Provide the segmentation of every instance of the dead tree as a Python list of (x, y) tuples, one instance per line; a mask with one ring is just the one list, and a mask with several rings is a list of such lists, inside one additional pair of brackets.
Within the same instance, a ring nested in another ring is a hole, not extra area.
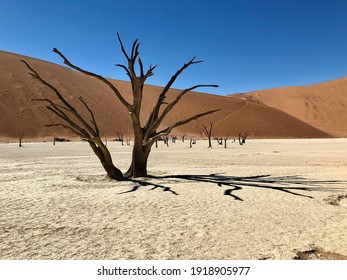
[(184, 134), (182, 135), (181, 136), (182, 142), (186, 141), (185, 140), (185, 136), (187, 135)]
[(196, 139), (192, 138), (190, 138), (190, 147), (188, 148), (192, 148), (192, 145), (195, 144), (196, 144)]
[(203, 128), (203, 132), (205, 133), (208, 138), (209, 145), (208, 148), (212, 148), (212, 140), (211, 142), (212, 132), (213, 124), (210, 120), (209, 122), (209, 126), (202, 124)]
[(223, 138), (222, 137), (218, 138), (218, 137), (214, 139), (217, 141), (218, 145), (222, 145), (223, 143)]
[(238, 137), (239, 143), (240, 145), (244, 145), (246, 141), (246, 140), (249, 135), (248, 133), (244, 131), (240, 131)]
[(177, 137), (177, 135), (171, 135), (171, 137), (172, 143), (176, 143)]
[[(166, 97), (169, 90), (172, 85), (183, 71), (190, 66), (203, 61), (196, 61), (195, 57), (183, 65), (171, 78), (159, 95), (155, 104), (147, 120), (144, 125), (140, 122), (140, 115), (142, 103), (144, 85), (147, 79), (154, 74), (153, 71), (156, 66), (150, 66), (146, 72), (141, 59), (139, 56), (139, 45), (138, 40), (135, 40), (132, 46), (131, 52), (127, 53), (118, 32), (117, 34), (118, 40), (120, 44), (121, 50), (127, 61), (127, 65), (117, 64), (119, 67), (123, 68), (130, 79), (132, 86), (132, 104), (125, 99), (117, 88), (108, 80), (101, 76), (82, 69), (74, 65), (59, 51), (55, 47), (53, 50), (63, 59), (64, 63), (73, 69), (85, 74), (96, 78), (108, 85), (128, 111), (131, 117), (133, 127), (134, 141), (131, 164), (128, 170), (124, 175), (128, 178), (135, 177), (142, 177), (147, 176), (147, 163), (151, 148), (157, 139), (167, 135), (175, 128), (188, 123), (201, 117), (215, 112), (220, 110), (212, 110), (200, 113), (179, 121), (163, 129), (158, 131), (160, 125), (168, 114), (181, 99), (184, 95), (200, 87), (217, 87), (217, 85), (206, 85), (202, 84), (193, 86), (182, 90), (171, 102), (166, 102)], [(135, 69), (136, 63), (139, 68), (139, 74)]]
[(123, 180), (124, 176), (120, 170), (113, 165), (111, 154), (101, 139), (99, 129), (93, 113), (85, 100), (80, 95), (79, 99), (88, 112), (91, 118), (90, 123), (63, 97), (58, 89), (43, 79), (28, 63), (23, 60), (21, 60), (31, 72), (29, 74), (36, 79), (52, 90), (58, 100), (57, 102), (54, 101), (48, 98), (38, 99), (34, 99), (34, 100), (47, 103), (46, 108), (52, 112), (61, 119), (65, 123), (48, 124), (47, 127), (55, 127), (60, 126), (79, 136), (83, 140), (87, 141), (99, 159), (108, 176), (113, 179), (118, 180)]
[(19, 146), (20, 147), (22, 147), (22, 141), (25, 135), (23, 132), (21, 132), (18, 134)]
[(165, 143), (168, 148), (169, 146), (169, 137), (167, 136), (163, 136), (162, 138), (164, 142), (164, 145)]
[[(125, 70), (126, 74), (129, 76), (132, 87), (132, 102), (127, 101), (113, 83), (100, 75), (85, 70), (71, 63), (58, 49), (54, 48), (53, 51), (63, 59), (63, 63), (73, 69), (89, 76), (91, 76), (103, 82), (109, 87), (129, 113), (132, 121), (134, 140), (132, 155), (132, 160), (129, 169), (124, 173), (124, 177), (128, 178), (135, 177), (147, 177), (147, 163), (151, 148), (155, 141), (171, 133), (174, 128), (184, 125), (192, 121), (213, 113), (219, 111), (219, 109), (203, 112), (178, 121), (162, 129), (159, 128), (165, 118), (169, 113), (181, 99), (186, 94), (198, 88), (205, 87), (217, 87), (217, 85), (200, 84), (182, 90), (172, 101), (166, 102), (166, 98), (169, 90), (180, 74), (191, 65), (200, 63), (203, 61), (196, 61), (194, 57), (180, 68), (171, 78), (158, 96), (154, 106), (146, 122), (143, 125), (140, 120), (140, 115), (142, 106), (143, 92), (144, 85), (147, 79), (154, 74), (153, 71), (157, 66), (150, 66), (146, 72), (144, 69), (143, 63), (139, 55), (139, 45), (138, 40), (135, 40), (129, 54), (125, 49), (122, 40), (117, 32), (118, 40), (123, 54), (126, 59), (126, 65), (122, 64), (115, 65)], [(101, 145), (98, 142), (99, 135), (97, 135), (96, 127), (93, 128), (83, 120), (86, 130), (69, 123), (70, 126), (64, 125), (76, 132), (88, 140), (93, 149), (103, 156), (99, 150), (105, 150), (101, 140)], [(55, 104), (51, 104), (50, 106), (56, 114), (61, 115), (63, 111)], [(117, 177), (123, 180), (123, 175)], [(66, 119), (71, 123), (71, 119)], [(87, 106), (88, 111), (92, 112)], [(134, 69), (137, 65), (138, 69)], [(94, 120), (93, 125), (96, 126)]]
[(117, 138), (118, 136), (117, 141), (121, 142), (122, 146), (124, 146), (124, 138), (123, 133), (121, 133), (117, 131)]
[(227, 148), (227, 141), (229, 138), (229, 136), (225, 136), (224, 138), (223, 136), (224, 144), (224, 148)]

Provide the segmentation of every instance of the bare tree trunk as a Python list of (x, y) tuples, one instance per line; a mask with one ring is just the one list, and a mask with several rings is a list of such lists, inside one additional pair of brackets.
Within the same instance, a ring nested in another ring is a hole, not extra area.
[(241, 133), (239, 133), (238, 138), (239, 144), (242, 145), (243, 145), (242, 140)]
[(124, 145), (124, 138), (123, 133), (121, 133), (117, 131), (117, 137), (118, 137), (117, 141), (120, 141), (123, 147)]
[(244, 131), (240, 132), (239, 133), (239, 137), (238, 135), (239, 140), (239, 144), (242, 145), (244, 145), (248, 136), (249, 136), (248, 132), (242, 132)]
[(136, 141), (136, 139), (135, 139), (133, 148), (132, 157), (132, 161), (130, 167), (124, 175), (127, 178), (145, 177), (148, 175), (147, 172), (147, 163), (148, 159), (151, 149), (152, 144), (150, 145), (142, 145), (142, 141)]
[(230, 138), (227, 136), (225, 137), (224, 138), (224, 148), (227, 148), (227, 140)]
[(22, 147), (22, 140), (24, 136), (24, 134), (22, 131), (21, 134), (20, 132), (18, 136), (19, 140), (19, 147)]
[(92, 140), (87, 140), (92, 149), (99, 159), (102, 164), (102, 165), (108, 176), (109, 177), (116, 180), (124, 180), (123, 174), (122, 173), (119, 169), (115, 167), (112, 161), (112, 158), (109, 151), (105, 145), (101, 140), (101, 139), (97, 137)]
[(148, 177), (147, 168), (147, 164), (148, 160), (149, 152), (142, 152), (140, 153), (134, 154), (132, 158), (132, 162), (128, 170), (124, 175), (127, 178)]
[(212, 148), (212, 139), (211, 141), (212, 133), (213, 124), (210, 120), (208, 128), (206, 125), (202, 124), (204, 133), (206, 133), (206, 135), (208, 138), (208, 144), (209, 142), (208, 148)]
[(192, 138), (190, 138), (190, 148), (192, 148), (192, 145), (195, 144), (196, 144), (196, 139)]
[(184, 134), (180, 137), (182, 138), (182, 142), (186, 141), (185, 140), (185, 134)]

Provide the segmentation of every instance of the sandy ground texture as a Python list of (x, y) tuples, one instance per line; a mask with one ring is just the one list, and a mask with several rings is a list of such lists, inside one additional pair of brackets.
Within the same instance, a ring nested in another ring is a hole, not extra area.
[[(206, 141), (199, 141), (190, 150), (188, 142), (178, 142), (167, 147), (162, 142), (157, 149), (153, 147), (149, 162), (149, 171), (156, 177), (125, 182), (112, 181), (106, 177), (100, 164), (86, 143), (58, 143), (54, 146), (50, 143), (25, 143), (22, 149), (16, 144), (0, 144), (0, 259), (283, 259), (306, 258), (310, 253), (318, 258), (324, 253), (332, 258), (345, 258), (347, 254), (347, 139), (316, 140), (249, 140), (244, 147), (230, 141), (227, 149), (214, 143), (214, 149), (208, 149)], [(131, 147), (112, 142), (108, 144), (118, 166), (125, 171), (130, 161)]]

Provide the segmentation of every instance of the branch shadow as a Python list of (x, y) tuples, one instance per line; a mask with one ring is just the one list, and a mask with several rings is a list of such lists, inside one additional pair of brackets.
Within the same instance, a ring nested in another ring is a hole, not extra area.
[(140, 187), (144, 187), (151, 186), (153, 187), (149, 190), (161, 189), (165, 192), (169, 192), (175, 195), (178, 195), (178, 193), (173, 190), (169, 187), (154, 183), (153, 182), (130, 179), (129, 181), (136, 183), (138, 185), (136, 185), (130, 190), (124, 192), (118, 193), (120, 194), (124, 194), (133, 192), (137, 191)]
[[(235, 194), (235, 192), (239, 191), (246, 187), (249, 187), (274, 190), (297, 196), (309, 198), (314, 198), (306, 193), (308, 192), (317, 191), (336, 191), (340, 189), (336, 188), (328, 187), (325, 185), (334, 185), (344, 183), (344, 181), (332, 180), (317, 180), (307, 179), (296, 175), (290, 176), (281, 176), (261, 175), (241, 177), (224, 175), (219, 173), (212, 173), (214, 174), (202, 175), (178, 175), (156, 176), (149, 176), (150, 179), (155, 180), (166, 180), (179, 182), (182, 181), (186, 181), (201, 182), (215, 184), (219, 187), (228, 187), (224, 191), (224, 195), (229, 196), (238, 201), (244, 201), (241, 197)], [(169, 187), (151, 181), (129, 180), (137, 184), (130, 190), (122, 193), (127, 193), (136, 191), (141, 187), (153, 186), (150, 190), (158, 189), (158, 188), (176, 195), (179, 194)]]

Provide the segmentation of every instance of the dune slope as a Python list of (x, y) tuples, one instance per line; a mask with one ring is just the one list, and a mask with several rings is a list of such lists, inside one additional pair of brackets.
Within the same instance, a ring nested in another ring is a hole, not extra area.
[(286, 87), (248, 92), (245, 96), (263, 103), (269, 106), (274, 107), (296, 117), (297, 118), (309, 124), (327, 132), (337, 137), (347, 137), (347, 77), (322, 83), (305, 86), (291, 87)]
[[(44, 125), (62, 122), (46, 109), (44, 103), (31, 100), (35, 98), (54, 98), (52, 92), (30, 76), (26, 67), (20, 60), (24, 59), (49, 82), (56, 86), (67, 99), (87, 116), (86, 112), (78, 97), (82, 95), (94, 112), (103, 136), (115, 137), (118, 132), (131, 136), (131, 124), (129, 114), (110, 89), (100, 81), (59, 65), (37, 59), (11, 53), (0, 51), (0, 139), (16, 138), (19, 133), (24, 133), (26, 138), (38, 139), (67, 136), (72, 137), (66, 131), (60, 128), (49, 128)], [(202, 123), (214, 122), (214, 136), (226, 136), (235, 137), (240, 130), (246, 130), (252, 137), (261, 138), (319, 138), (330, 137), (329, 134), (277, 109), (255, 102), (238, 98), (217, 96), (195, 92), (191, 92), (182, 98), (175, 108), (168, 116), (163, 125), (167, 126), (181, 119), (212, 109), (222, 109), (216, 113), (198, 121), (194, 121), (172, 132), (179, 135), (184, 133), (189, 135), (202, 136)], [(147, 85), (144, 90), (144, 97), (142, 115), (142, 121), (144, 122), (162, 89), (162, 87)], [(110, 80), (116, 85), (127, 100), (131, 100), (131, 85), (126, 81)], [(168, 95), (168, 101), (172, 100), (180, 91), (176, 89), (171, 89)]]

